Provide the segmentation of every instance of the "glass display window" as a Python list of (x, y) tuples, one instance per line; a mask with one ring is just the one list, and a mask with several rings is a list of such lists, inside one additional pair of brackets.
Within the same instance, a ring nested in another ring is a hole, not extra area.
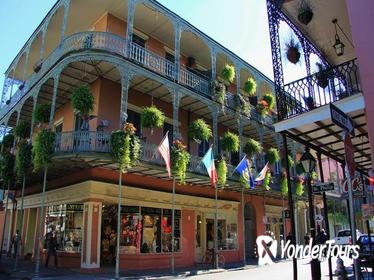
[(135, 206), (122, 206), (121, 209), (122, 214), (121, 215), (121, 252), (132, 254), (139, 253), (140, 251), (141, 234), (142, 226), (142, 222), (140, 214), (139, 207)]
[[(162, 228), (162, 252), (172, 252), (172, 210), (170, 209), (163, 209), (161, 226)], [(180, 251), (180, 223), (181, 211), (179, 210), (175, 210), (174, 215), (174, 251)]]
[(161, 252), (161, 209), (157, 208), (143, 207), (141, 209), (142, 219), (142, 223), (141, 246), (141, 250), (140, 248), (141, 253), (157, 253)]

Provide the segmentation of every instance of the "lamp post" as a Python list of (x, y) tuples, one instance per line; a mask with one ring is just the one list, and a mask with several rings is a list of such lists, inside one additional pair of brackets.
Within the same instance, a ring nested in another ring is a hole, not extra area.
[[(316, 164), (316, 160), (310, 153), (309, 147), (306, 147), (305, 151), (300, 160), (301, 163), (306, 174), (306, 180), (307, 184), (306, 184), (308, 191), (309, 208), (310, 230), (312, 241), (312, 247), (317, 243), (315, 242), (316, 236), (315, 223), (314, 212), (313, 199), (311, 181), (311, 173), (315, 170)], [(318, 259), (312, 259), (310, 263), (311, 263), (311, 270), (312, 280), (321, 280), (321, 273), (320, 264)]]

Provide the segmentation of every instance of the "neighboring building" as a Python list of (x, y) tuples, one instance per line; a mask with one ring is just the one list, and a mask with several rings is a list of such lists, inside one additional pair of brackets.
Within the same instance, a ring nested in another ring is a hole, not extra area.
[[(177, 242), (176, 267), (188, 267), (200, 262), (211, 241), (210, 233), (214, 230), (214, 191), (209, 184), (209, 179), (199, 160), (210, 145), (187, 140), (188, 125), (199, 116), (211, 124), (214, 136), (212, 142), (217, 153), (219, 146), (219, 138), (228, 130), (238, 133), (241, 140), (240, 155), (246, 139), (250, 137), (258, 140), (266, 147), (274, 146), (281, 150), (280, 136), (274, 132), (272, 117), (260, 118), (252, 105), (252, 116), (248, 118), (233, 109), (233, 95), (240, 93), (249, 76), (257, 81), (257, 97), (273, 91), (273, 83), (257, 70), (169, 10), (155, 1), (119, 0), (104, 1), (94, 0), (62, 0), (57, 2), (24, 46), (7, 70), (1, 105), (0, 120), (3, 135), (15, 126), (19, 120), (31, 121), (33, 111), (38, 104), (51, 104), (51, 119), (57, 134), (54, 157), (48, 175), (44, 233), (53, 224), (59, 232), (59, 265), (94, 270), (110, 264), (115, 241), (118, 186), (118, 171), (110, 156), (110, 133), (120, 128), (120, 123), (127, 120), (135, 125), (142, 140), (141, 162), (124, 175), (121, 248), (121, 268), (126, 270), (170, 267), (170, 215), (172, 181), (168, 179), (162, 160), (155, 150), (166, 130), (175, 137), (182, 137), (187, 143), (191, 156), (186, 185), (178, 185), (176, 199), (176, 238)], [(288, 204), (280, 199), (279, 187), (274, 183), (273, 190), (265, 193), (261, 189), (245, 190), (244, 226), (242, 220), (241, 186), (236, 176), (229, 178), (228, 187), (219, 191), (218, 229), (221, 233), (219, 247), (227, 263), (242, 261), (244, 248), (248, 257), (253, 257), (256, 236), (270, 230), (280, 239), (285, 232), (282, 211)], [(23, 223), (23, 240), (22, 255), (34, 256), (38, 246), (37, 229), (41, 200), (41, 174), (30, 173), (27, 177), (24, 220), (20, 220), (20, 204), (8, 206), (8, 220), (3, 250), (9, 250), (11, 235)], [(71, 90), (82, 84), (89, 85), (95, 98), (95, 108), (88, 129), (82, 128), (70, 102)], [(212, 81), (219, 78), (225, 63), (235, 65), (236, 77), (234, 83), (230, 84), (225, 113), (221, 112), (211, 88)], [(140, 128), (140, 114), (143, 107), (153, 104), (160, 108), (166, 115), (166, 124), (163, 129), (148, 130)], [(241, 157), (233, 154), (230, 158), (229, 176)], [(262, 155), (256, 159), (257, 172), (265, 165), (265, 159)], [(281, 168), (279, 162), (272, 168), (274, 173), (279, 175)], [(4, 219), (4, 210), (0, 214), (0, 224)], [(31, 132), (34, 137), (38, 128), (34, 127)]]
[[(326, 1), (321, 0), (307, 1), (310, 5), (312, 13), (299, 14), (299, 6), (306, 1), (288, 0), (267, 0), (267, 5), (275, 84), (278, 109), (278, 122), (274, 124), (275, 131), (286, 133), (289, 138), (311, 148), (316, 155), (321, 155), (325, 182), (331, 180), (337, 183), (335, 192), (328, 194), (329, 198), (339, 200), (347, 198), (347, 194), (342, 194), (340, 189), (344, 176), (342, 170), (345, 164), (345, 153), (342, 133), (342, 129), (331, 121), (329, 103), (333, 104), (353, 119), (355, 136), (351, 138), (354, 151), (356, 177), (367, 176), (372, 168), (374, 136), (373, 130), (374, 124), (373, 110), (370, 106), (373, 98), (373, 68), (374, 56), (372, 52), (374, 45), (373, 37), (367, 35), (370, 31), (374, 6), (373, 1), (336, 0)], [(363, 228), (362, 216), (360, 212), (362, 200), (357, 198), (354, 206), (358, 227)], [(301, 73), (306, 73), (306, 76), (290, 81), (290, 77), (284, 76), (291, 69)], [(291, 47), (286, 45), (291, 41), (283, 36), (287, 32), (292, 36), (294, 41)], [(294, 67), (291, 62), (303, 65), (303, 69)], [(326, 166), (329, 157), (335, 166)], [(370, 193), (366, 191), (365, 196), (369, 197)], [(318, 195), (314, 199), (320, 199)]]

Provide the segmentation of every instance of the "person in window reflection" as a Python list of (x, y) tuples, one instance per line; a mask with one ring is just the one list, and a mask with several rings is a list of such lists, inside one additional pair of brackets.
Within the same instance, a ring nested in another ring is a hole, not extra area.
[(52, 227), (52, 231), (46, 234), (47, 253), (47, 254), (45, 266), (48, 269), (49, 259), (52, 254), (54, 257), (55, 267), (57, 267), (57, 255), (56, 251), (58, 244), (57, 242), (56, 231), (54, 227)]

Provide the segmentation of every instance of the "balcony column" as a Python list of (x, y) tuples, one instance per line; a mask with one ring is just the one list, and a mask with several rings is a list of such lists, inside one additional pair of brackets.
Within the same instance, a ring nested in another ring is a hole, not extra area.
[[(283, 154), (281, 152), (282, 146), (282, 142), (283, 144), (282, 138), (280, 134), (276, 133), (276, 137), (275, 141), (276, 139), (277, 148), (279, 152), (279, 154)], [(276, 169), (275, 167), (276, 171), (276, 174), (279, 174), (281, 170), (281, 160), (279, 160), (275, 163)]]
[(55, 75), (53, 78), (54, 82), (53, 87), (53, 94), (51, 104), (50, 118), (49, 122), (49, 126), (52, 130), (53, 127), (54, 119), (55, 110), (56, 106), (56, 102), (58, 91), (58, 87), (60, 75), (60, 73), (56, 74)]
[(128, 3), (128, 10), (127, 21), (126, 40), (126, 56), (129, 57), (131, 52), (130, 51), (132, 38), (133, 32), (133, 25), (135, 10), (136, 0), (129, 0)]
[(217, 76), (216, 69), (216, 59), (217, 53), (216, 48), (217, 47), (213, 46), (211, 48), (211, 65), (212, 63), (211, 67), (212, 71), (211, 69), (212, 74), (211, 72), (212, 77), (211, 77), (213, 81), (216, 80), (216, 74)]
[(44, 24), (41, 31), (42, 33), (42, 41), (40, 51), (39, 58), (39, 62), (42, 62), (43, 60), (45, 48), (46, 35), (48, 26), (49, 24), (49, 18)]
[(70, 5), (70, 0), (65, 0), (62, 4), (64, 7), (64, 13), (63, 22), (61, 27), (60, 40), (60, 44), (61, 44), (65, 37), (65, 33), (67, 25), (68, 16)]
[(235, 66), (236, 86), (237, 90), (237, 94), (241, 94), (240, 85), (241, 87), (240, 74), (240, 67), (241, 67), (239, 63), (236, 63)]
[(180, 63), (180, 48), (181, 32), (181, 28), (178, 20), (174, 23), (175, 35), (175, 54), (174, 61), (175, 59), (174, 65), (174, 69), (175, 81), (179, 81)]
[[(26, 82), (26, 76), (29, 63), (29, 56), (30, 48), (28, 47), (26, 51), (26, 55), (24, 67), (23, 72), (23, 76), (22, 76), (25, 84)], [(25, 87), (22, 89), (25, 90)]]
[(175, 88), (172, 90), (173, 94), (173, 141), (181, 137), (179, 129), (179, 109), (180, 101), (183, 97), (183, 94)]
[(127, 112), (128, 104), (128, 92), (130, 84), (131, 79), (133, 74), (128, 71), (125, 71), (121, 73), (121, 98), (120, 111), (119, 128), (121, 129), (126, 122), (128, 116)]

